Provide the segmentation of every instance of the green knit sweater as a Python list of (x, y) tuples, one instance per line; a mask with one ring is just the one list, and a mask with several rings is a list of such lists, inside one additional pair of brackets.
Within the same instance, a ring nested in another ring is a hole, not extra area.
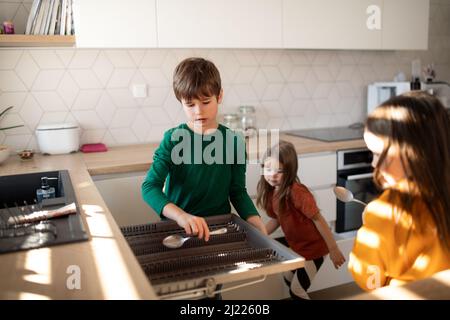
[(244, 140), (228, 128), (222, 125), (212, 134), (203, 135), (194, 133), (186, 124), (182, 124), (165, 132), (164, 137), (153, 157), (153, 163), (142, 185), (142, 194), (144, 199), (160, 216), (165, 205), (169, 203), (173, 203), (188, 213), (203, 217), (231, 213), (230, 200), (240, 217), (245, 219), (253, 215), (259, 215), (246, 190), (245, 183), (246, 160)]

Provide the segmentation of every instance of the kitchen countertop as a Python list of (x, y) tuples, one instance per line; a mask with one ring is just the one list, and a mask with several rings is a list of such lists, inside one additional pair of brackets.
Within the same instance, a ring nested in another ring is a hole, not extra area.
[[(68, 170), (73, 184), (78, 202), (81, 208), (82, 218), (90, 237), (89, 241), (5, 254), (0, 254), (0, 299), (155, 299), (156, 295), (132, 252), (128, 246), (111, 214), (92, 180), (91, 175), (118, 173), (148, 170), (158, 143), (110, 148), (108, 152), (96, 153), (44, 156), (37, 153), (32, 160), (21, 161), (18, 156), (13, 156), (0, 165), (0, 175), (5, 175), (58, 170)], [(355, 140), (327, 143), (282, 134), (280, 137), (293, 143), (299, 154), (335, 151), (339, 149), (359, 148), (365, 146), (363, 140)], [(81, 273), (81, 289), (68, 289), (66, 282), (71, 280), (70, 266), (78, 266)], [(249, 144), (250, 155), (255, 153), (255, 140), (251, 139)]]
[[(95, 175), (136, 171), (145, 171), (149, 169), (155, 151), (160, 143), (149, 144), (128, 146), (110, 148), (108, 152), (102, 153), (92, 153), (82, 154), (83, 159), (87, 169), (91, 175)], [(292, 142), (297, 152), (300, 155), (311, 153), (332, 152), (337, 150), (344, 149), (361, 148), (366, 146), (363, 139), (334, 142), (325, 142), (298, 137), (282, 134), (280, 134), (280, 139)], [(248, 144), (249, 148), (249, 157), (256, 157), (258, 142), (254, 139), (250, 139)]]
[(354, 296), (347, 298), (350, 300), (420, 300), (428, 299), (435, 300), (450, 300), (450, 269), (448, 269), (435, 274), (429, 278), (412, 282), (399, 286), (386, 286), (375, 290), (371, 292)]

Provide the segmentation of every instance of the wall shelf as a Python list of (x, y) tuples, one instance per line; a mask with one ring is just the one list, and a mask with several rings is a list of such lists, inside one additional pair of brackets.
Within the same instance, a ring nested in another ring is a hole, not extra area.
[(20, 34), (12, 35), (6, 35), (2, 34), (0, 37), (0, 47), (43, 47), (47, 46), (54, 47), (52, 46), (75, 47), (75, 35), (67, 35), (63, 36), (59, 35), (24, 35)]

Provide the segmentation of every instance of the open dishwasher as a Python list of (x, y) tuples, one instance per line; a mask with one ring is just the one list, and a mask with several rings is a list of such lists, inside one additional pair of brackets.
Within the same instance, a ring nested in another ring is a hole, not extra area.
[(236, 289), (242, 285), (216, 291), (216, 285), (245, 280), (247, 285), (265, 280), (267, 275), (279, 273), (299, 268), (304, 266), (304, 258), (270, 237), (264, 235), (258, 230), (235, 214), (227, 214), (205, 218), (211, 232), (224, 227), (228, 229), (226, 233), (211, 236), (208, 242), (194, 237), (185, 242), (182, 247), (175, 249), (168, 248), (162, 244), (163, 239), (169, 235), (176, 234), (186, 236), (184, 229), (180, 228), (174, 221), (168, 220), (147, 224), (122, 227), (121, 230), (142, 268), (160, 299), (198, 299), (212, 296), (221, 291)]

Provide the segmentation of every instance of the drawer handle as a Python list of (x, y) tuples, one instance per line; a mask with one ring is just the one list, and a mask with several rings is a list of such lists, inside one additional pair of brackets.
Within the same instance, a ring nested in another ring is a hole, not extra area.
[(364, 173), (366, 174), (351, 175), (347, 177), (347, 180), (355, 180), (362, 179), (371, 178), (373, 177), (373, 173)]

